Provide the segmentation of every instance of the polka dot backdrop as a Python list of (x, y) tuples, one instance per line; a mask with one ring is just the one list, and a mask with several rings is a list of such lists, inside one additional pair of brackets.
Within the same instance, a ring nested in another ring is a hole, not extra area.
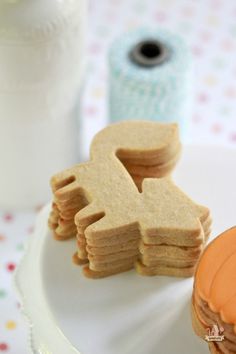
[[(236, 1), (210, 0), (112, 0), (91, 0), (89, 11), (89, 28), (87, 49), (88, 55), (88, 67), (82, 111), (82, 127), (85, 137), (83, 148), (87, 153), (89, 143), (93, 135), (107, 123), (107, 81), (108, 77), (106, 56), (108, 47), (114, 37), (125, 31), (140, 26), (162, 26), (183, 36), (191, 48), (195, 63), (194, 97), (195, 99), (193, 115), (189, 118), (191, 122), (190, 139), (199, 143), (212, 143), (236, 146), (236, 64), (235, 60), (236, 48)], [(19, 305), (14, 290), (12, 281), (14, 270), (23, 254), (23, 245), (27, 239), (31, 237), (37, 210), (13, 214), (4, 212), (0, 213), (0, 353), (15, 354), (27, 354), (27, 327), (20, 313)]]
[(88, 153), (89, 144), (93, 136), (100, 128), (106, 124), (107, 112), (107, 101), (108, 77), (106, 53), (112, 40), (122, 32), (141, 26), (160, 26), (179, 34), (183, 36), (190, 47), (193, 54), (195, 65), (194, 94), (194, 107), (192, 117), (188, 117), (191, 121), (191, 127), (189, 135), (190, 140), (202, 143), (216, 143), (236, 146), (236, 65), (235, 61), (236, 49), (236, 4), (233, 0), (229, 1), (217, 0), (202, 0), (198, 1), (190, 0), (112, 0), (114, 1), (104, 0), (97, 2), (93, 0), (90, 3), (90, 15), (88, 43), (89, 64), (88, 69), (88, 81), (86, 85), (83, 110), (85, 142), (83, 149)]

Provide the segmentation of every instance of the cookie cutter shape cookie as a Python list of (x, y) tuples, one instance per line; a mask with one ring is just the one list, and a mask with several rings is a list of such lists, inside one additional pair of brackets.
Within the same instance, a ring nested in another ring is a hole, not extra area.
[[(138, 241), (148, 238), (169, 240), (169, 244), (193, 247), (205, 242), (205, 234), (203, 225), (209, 214), (209, 210), (195, 203), (189, 198), (168, 178), (144, 178), (141, 194), (132, 178), (118, 157), (142, 159), (159, 157), (163, 161), (163, 155), (170, 156), (173, 150), (172, 143), (176, 144), (178, 138), (176, 125), (167, 125), (158, 123), (140, 122), (124, 122), (110, 126), (96, 135), (91, 146), (91, 160), (86, 163), (80, 164), (54, 176), (51, 181), (57, 208), (62, 215), (70, 206), (72, 211), (72, 219), (59, 221), (55, 233), (60, 232), (64, 235), (71, 232), (71, 227), (77, 228), (78, 235), (79, 249), (75, 259), (77, 263), (89, 263), (84, 269), (85, 276), (94, 277), (101, 277), (129, 269), (137, 265), (136, 269), (142, 274), (160, 274), (160, 260), (148, 259), (148, 254), (141, 254), (138, 242), (136, 247), (127, 251), (120, 250), (120, 246), (129, 241)], [(191, 261), (183, 259), (176, 263), (176, 267), (168, 260), (162, 262), (161, 266), (165, 269), (163, 274), (169, 273), (174, 276), (173, 268), (177, 269), (176, 276), (187, 276), (192, 275), (196, 261), (196, 257)], [(107, 247), (118, 239), (117, 249), (113, 247), (113, 253), (104, 251), (102, 257), (98, 251), (98, 254), (90, 253), (89, 243), (93, 242), (98, 247)]]

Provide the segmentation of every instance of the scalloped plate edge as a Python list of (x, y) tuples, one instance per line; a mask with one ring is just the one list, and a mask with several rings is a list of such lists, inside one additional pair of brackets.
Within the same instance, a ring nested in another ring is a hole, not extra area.
[(30, 349), (33, 354), (55, 354), (59, 353), (68, 354), (80, 354), (77, 349), (73, 347), (61, 331), (57, 326), (47, 304), (41, 277), (40, 278), (41, 264), (41, 254), (36, 251), (42, 248), (39, 246), (42, 245), (45, 239), (43, 235), (48, 232), (47, 222), (47, 218), (50, 211), (50, 204), (47, 204), (39, 214), (36, 221), (35, 231), (29, 241), (27, 242), (24, 255), (16, 270), (14, 278), (14, 284), (21, 306), (21, 311), (25, 318), (27, 319), (29, 327), (29, 345)]

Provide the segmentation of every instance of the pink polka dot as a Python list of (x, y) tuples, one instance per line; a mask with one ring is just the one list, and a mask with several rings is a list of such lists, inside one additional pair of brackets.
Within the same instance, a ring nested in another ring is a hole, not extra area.
[(6, 213), (3, 217), (4, 221), (9, 222), (11, 222), (13, 219), (13, 215), (9, 213)]
[(194, 56), (202, 56), (203, 54), (203, 49), (201, 47), (197, 46), (193, 46), (192, 48), (192, 52)]
[(15, 264), (11, 262), (12, 263), (8, 263), (6, 266), (6, 267), (9, 272), (13, 272), (15, 270), (16, 266)]
[(236, 88), (232, 87), (228, 87), (225, 92), (226, 96), (230, 98), (235, 98), (236, 96)]
[(230, 140), (235, 143), (236, 143), (236, 132), (233, 132), (230, 136)]
[(209, 31), (205, 30), (201, 32), (200, 35), (199, 34), (201, 40), (205, 42), (209, 42), (212, 38), (212, 35)]
[(154, 14), (154, 19), (158, 22), (162, 22), (166, 21), (167, 17), (165, 12), (161, 11), (159, 11)]
[(34, 226), (30, 226), (27, 230), (28, 234), (32, 234), (34, 230)]
[(197, 96), (197, 100), (201, 103), (206, 103), (209, 99), (208, 95), (205, 93), (201, 93)]
[(226, 39), (222, 41), (221, 44), (221, 48), (225, 51), (231, 51), (233, 50), (235, 46), (232, 40), (228, 39)]
[(109, 23), (114, 23), (117, 19), (117, 13), (115, 12), (116, 13), (112, 12), (108, 12), (106, 15), (106, 18)]
[(212, 8), (216, 10), (217, 8), (218, 10), (221, 6), (222, 1), (220, 0), (212, 0), (211, 3)]
[(4, 343), (0, 343), (0, 351), (8, 351), (9, 349), (9, 347), (6, 343), (2, 342)]
[(101, 51), (101, 45), (98, 43), (95, 42), (91, 44), (89, 48), (89, 52), (94, 55), (100, 53)]
[(94, 116), (97, 112), (98, 111), (96, 107), (94, 106), (87, 106), (85, 109), (85, 114), (90, 116)]

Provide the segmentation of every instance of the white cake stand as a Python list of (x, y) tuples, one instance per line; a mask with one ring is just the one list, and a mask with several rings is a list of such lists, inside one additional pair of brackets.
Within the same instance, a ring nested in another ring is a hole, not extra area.
[[(192, 279), (178, 279), (167, 277), (143, 277), (132, 271), (99, 280), (86, 279), (81, 273), (81, 269), (72, 263), (71, 258), (76, 248), (76, 241), (58, 242), (53, 239), (47, 227), (47, 220), (50, 206), (46, 206), (38, 217), (34, 235), (29, 244), (23, 260), (16, 273), (16, 284), (19, 291), (24, 313), (29, 318), (31, 345), (32, 353), (49, 354), (154, 354), (158, 353), (165, 354), (205, 354), (209, 353), (206, 343), (197, 338), (192, 331), (190, 315), (190, 301), (192, 286)], [(214, 221), (213, 228), (213, 237), (236, 223), (235, 209), (236, 193), (236, 150), (226, 148), (188, 146), (184, 148), (183, 155), (174, 175), (174, 179), (178, 185), (196, 201), (210, 207)]]

